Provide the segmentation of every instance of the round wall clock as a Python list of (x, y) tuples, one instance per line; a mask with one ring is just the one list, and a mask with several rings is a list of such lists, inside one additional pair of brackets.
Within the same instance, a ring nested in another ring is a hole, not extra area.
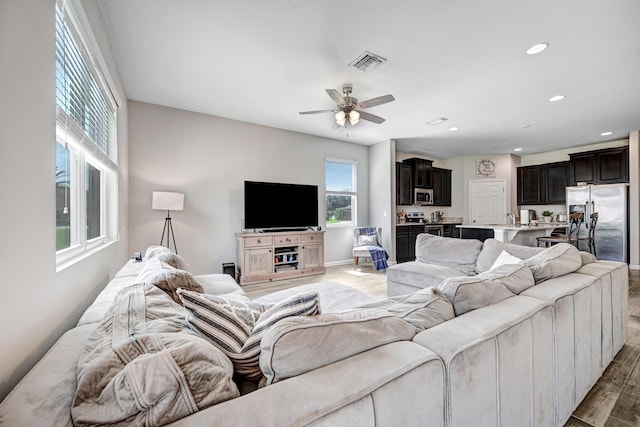
[(476, 175), (484, 177), (495, 177), (496, 169), (496, 164), (495, 160), (489, 159), (483, 159), (477, 161), (477, 166)]

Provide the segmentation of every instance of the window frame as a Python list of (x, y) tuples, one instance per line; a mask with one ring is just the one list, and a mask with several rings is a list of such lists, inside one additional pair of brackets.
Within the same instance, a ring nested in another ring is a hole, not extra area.
[[(357, 226), (357, 170), (358, 162), (354, 160), (326, 157), (324, 162), (325, 166), (324, 171), (325, 169), (325, 225), (327, 229), (332, 228), (352, 228)], [(329, 162), (347, 164), (351, 165), (352, 191), (341, 191), (329, 190), (327, 187), (327, 165)], [(329, 223), (327, 208), (327, 196), (347, 196), (351, 197), (351, 221), (343, 221), (336, 223)]]
[[(80, 2), (73, 0), (56, 0), (56, 107), (57, 113), (55, 142), (68, 150), (69, 160), (68, 172), (69, 190), (68, 198), (70, 235), (69, 246), (56, 251), (56, 265), (58, 270), (107, 244), (118, 240), (119, 206), (117, 183), (118, 179), (118, 125), (119, 99), (116, 91), (112, 90), (112, 81), (97, 43)], [(66, 67), (85, 67), (87, 72), (79, 84), (90, 87), (92, 98), (97, 99), (98, 104), (91, 103), (93, 116), (85, 116), (85, 120), (98, 119), (84, 124), (93, 128), (82, 127), (65, 111), (69, 104), (57, 102), (73, 102), (68, 82), (74, 70)], [(88, 238), (88, 217), (87, 182), (89, 165), (99, 172), (99, 231), (96, 237)], [(94, 129), (112, 136), (95, 141), (89, 136)], [(66, 48), (79, 50), (81, 59), (68, 59)], [(65, 80), (59, 81), (59, 76)]]

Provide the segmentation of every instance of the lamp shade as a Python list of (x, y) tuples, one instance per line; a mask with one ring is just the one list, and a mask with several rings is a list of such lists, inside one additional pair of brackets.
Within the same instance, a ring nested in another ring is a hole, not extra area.
[(184, 207), (184, 193), (170, 192), (154, 191), (152, 194), (152, 209), (157, 210), (178, 211), (182, 211)]

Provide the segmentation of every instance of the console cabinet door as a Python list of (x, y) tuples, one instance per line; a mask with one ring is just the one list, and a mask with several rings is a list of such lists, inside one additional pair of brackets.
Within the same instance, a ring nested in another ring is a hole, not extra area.
[(324, 255), (323, 247), (323, 243), (305, 243), (302, 247), (302, 255), (301, 259), (302, 263), (302, 270), (313, 268), (324, 267), (323, 253)]
[(255, 249), (246, 249), (244, 255), (244, 260), (245, 266), (244, 275), (248, 278), (266, 276), (273, 274), (273, 252), (271, 248), (257, 248)]

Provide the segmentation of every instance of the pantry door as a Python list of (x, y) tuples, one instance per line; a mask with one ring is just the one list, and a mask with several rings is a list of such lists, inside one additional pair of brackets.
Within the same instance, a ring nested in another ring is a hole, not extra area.
[(506, 224), (506, 206), (505, 187), (506, 185), (504, 180), (486, 179), (480, 180), (469, 180), (469, 187), (470, 215), (471, 223), (480, 225), (489, 224)]

